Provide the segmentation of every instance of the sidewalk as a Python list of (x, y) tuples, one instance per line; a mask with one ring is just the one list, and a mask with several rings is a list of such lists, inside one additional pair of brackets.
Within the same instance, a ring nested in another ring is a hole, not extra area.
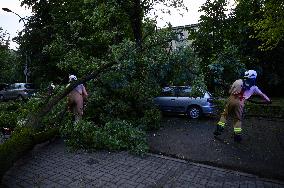
[(16, 163), (4, 176), (2, 182), (5, 187), (17, 188), (24, 187), (28, 188), (35, 187), (47, 188), (56, 187), (71, 187), (125, 187), (130, 188), (135, 187), (139, 188), (146, 187), (225, 187), (231, 188), (234, 187), (256, 188), (263, 187), (284, 187), (284, 182), (276, 181), (267, 179), (263, 179), (253, 175), (207, 166), (167, 157), (151, 154), (141, 157), (129, 154), (126, 152), (115, 152), (97, 151), (92, 153), (82, 152), (68, 152), (62, 140), (56, 140), (50, 144), (37, 147), (31, 152)]

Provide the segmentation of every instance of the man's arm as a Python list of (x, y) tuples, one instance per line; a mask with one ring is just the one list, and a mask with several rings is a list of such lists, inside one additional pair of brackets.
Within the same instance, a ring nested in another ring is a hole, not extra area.
[(256, 91), (257, 95), (261, 96), (262, 98), (268, 102), (272, 102), (271, 101), (267, 95), (262, 92), (259, 88), (256, 88)]
[(84, 98), (85, 98), (89, 95), (88, 94), (84, 86), (83, 85), (83, 89), (82, 93)]
[(229, 93), (234, 95), (239, 94), (242, 90), (242, 85), (243, 83), (241, 79), (237, 80), (232, 84), (232, 85), (229, 91)]
[(270, 102), (271, 101), (268, 96), (261, 92), (261, 97), (267, 101), (268, 102)]

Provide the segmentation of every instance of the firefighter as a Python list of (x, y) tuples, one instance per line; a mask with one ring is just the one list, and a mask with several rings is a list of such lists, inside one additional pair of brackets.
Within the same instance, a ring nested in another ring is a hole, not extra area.
[(214, 135), (221, 135), (226, 125), (228, 116), (232, 116), (233, 118), (234, 136), (234, 141), (239, 143), (242, 139), (241, 135), (242, 131), (242, 120), (243, 112), (245, 101), (251, 97), (253, 95), (258, 95), (268, 102), (271, 103), (270, 99), (263, 93), (262, 92), (255, 84), (257, 76), (257, 72), (254, 70), (247, 70), (244, 75), (243, 79), (239, 79), (234, 82), (231, 87), (229, 91), (230, 96), (229, 97), (225, 106), (223, 113), (221, 113), (221, 116), (219, 122), (217, 123), (217, 127), (215, 131), (214, 130)]
[[(77, 86), (68, 94), (67, 101), (69, 111), (71, 111), (74, 115), (74, 123), (76, 124), (82, 117), (83, 113), (84, 99), (86, 99), (88, 95), (88, 94), (83, 84), (80, 84)], [(78, 78), (74, 75), (70, 75), (69, 78), (69, 82), (68, 86), (72, 81), (76, 81), (77, 79)]]
[(48, 87), (48, 95), (52, 95), (55, 88), (55, 85), (53, 83), (52, 81)]

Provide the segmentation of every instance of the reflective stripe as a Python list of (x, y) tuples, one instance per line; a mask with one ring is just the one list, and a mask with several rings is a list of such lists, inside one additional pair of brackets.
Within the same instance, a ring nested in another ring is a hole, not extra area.
[(237, 133), (241, 133), (242, 129), (243, 128), (234, 128), (234, 132)]
[(226, 126), (225, 125), (225, 123), (220, 121), (216, 124), (222, 127)]

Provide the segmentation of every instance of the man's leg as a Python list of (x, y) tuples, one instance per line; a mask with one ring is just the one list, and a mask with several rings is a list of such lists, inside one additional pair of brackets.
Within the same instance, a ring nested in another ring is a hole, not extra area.
[(75, 116), (75, 120), (74, 122), (75, 124), (79, 122), (81, 119), (83, 115), (83, 99), (81, 95), (77, 95), (76, 98), (76, 103)]
[(243, 109), (244, 105), (243, 101), (240, 101), (240, 102), (237, 106), (235, 110), (234, 125), (233, 124), (234, 128), (234, 141), (239, 142), (242, 140), (242, 123)]
[(214, 132), (214, 135), (221, 135), (227, 122), (228, 113), (229, 109), (229, 105), (230, 101), (228, 101), (224, 109), (223, 113), (221, 113), (221, 115), (220, 119), (217, 124), (216, 129)]

